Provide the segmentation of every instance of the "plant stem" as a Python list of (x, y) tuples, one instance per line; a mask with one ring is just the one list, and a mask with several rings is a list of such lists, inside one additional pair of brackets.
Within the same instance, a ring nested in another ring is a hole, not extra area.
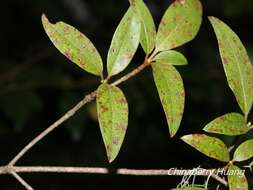
[(116, 86), (123, 82), (124, 82), (136, 75), (146, 68), (146, 67), (150, 65), (150, 61), (149, 63), (146, 58), (143, 63), (143, 64), (140, 65), (140, 66), (133, 70), (129, 73), (122, 77), (116, 81), (110, 84), (113, 86)]
[(19, 181), (20, 184), (24, 186), (27, 190), (33, 190), (33, 188), (19, 176), (16, 172), (13, 172), (11, 173), (14, 178), (18, 181)]
[(215, 173), (216, 169), (204, 169), (203, 168), (204, 172), (192, 172), (195, 170), (187, 169), (189, 170), (170, 168), (172, 169), (148, 169), (144, 170), (138, 169), (129, 169), (121, 168), (113, 170), (107, 169), (108, 168), (94, 167), (66, 167), (44, 166), (27, 166), (29, 167), (23, 166), (24, 167), (16, 166), (6, 166), (4, 167), (0, 167), (0, 176), (1, 174), (18, 173), (70, 173), (103, 174), (109, 174), (122, 175), (143, 176), (182, 176), (186, 175), (191, 176), (189, 175), (204, 176), (210, 176), (217, 181), (225, 186), (227, 186), (228, 185), (226, 181)]

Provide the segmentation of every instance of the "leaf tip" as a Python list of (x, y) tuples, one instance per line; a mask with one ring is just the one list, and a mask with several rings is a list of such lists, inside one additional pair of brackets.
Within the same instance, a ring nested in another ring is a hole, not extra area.
[(180, 139), (185, 142), (186, 142), (187, 138), (188, 140), (189, 135), (185, 135), (180, 138)]
[(108, 158), (109, 163), (111, 164), (115, 159), (116, 158)]
[(113, 154), (109, 153), (107, 153), (107, 157), (108, 161), (110, 164), (116, 159), (117, 155), (114, 156)]
[(203, 129), (203, 131), (208, 132), (210, 132), (209, 129), (208, 125), (207, 127), (206, 125)]
[(210, 21), (214, 19), (216, 17), (212, 16), (208, 16), (208, 20)]
[(135, 1), (133, 0), (129, 0), (129, 2), (131, 6), (135, 6)]
[(177, 134), (177, 130), (175, 131), (170, 130), (169, 137), (170, 135), (170, 138), (176, 137), (174, 136)]
[(43, 24), (49, 22), (47, 17), (45, 13), (42, 13), (41, 18)]
[(212, 16), (208, 16), (208, 20), (210, 21), (212, 25), (216, 22), (216, 23), (219, 22), (223, 22), (221, 20), (216, 17)]

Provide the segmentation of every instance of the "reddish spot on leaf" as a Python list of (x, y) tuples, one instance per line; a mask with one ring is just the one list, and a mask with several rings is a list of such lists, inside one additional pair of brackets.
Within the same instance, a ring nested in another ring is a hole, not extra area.
[(70, 52), (68, 51), (67, 50), (64, 54), (67, 58), (71, 60), (71, 56), (72, 57)]

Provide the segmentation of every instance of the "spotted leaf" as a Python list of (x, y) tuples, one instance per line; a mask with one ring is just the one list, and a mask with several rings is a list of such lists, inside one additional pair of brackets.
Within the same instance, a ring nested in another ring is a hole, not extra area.
[(217, 118), (206, 125), (204, 129), (203, 129), (204, 131), (214, 133), (228, 135), (239, 135), (247, 133), (249, 130), (249, 128), (248, 128), (244, 118), (241, 114), (237, 113), (229, 113)]
[(101, 84), (98, 89), (96, 97), (97, 99), (97, 109), (98, 117), (100, 128), (105, 146), (106, 147), (107, 155), (109, 162), (111, 162), (115, 159), (119, 152), (126, 132), (128, 121), (128, 106), (127, 101), (124, 95), (121, 90), (117, 87), (106, 84)]
[(130, 7), (122, 19), (115, 32), (111, 43), (107, 58), (107, 68), (109, 76), (115, 75), (119, 73), (125, 69), (128, 65), (132, 59), (138, 47), (140, 38), (141, 27), (140, 20), (138, 16), (135, 12), (132, 7)]
[(102, 60), (97, 50), (89, 39), (75, 28), (63, 22), (58, 22), (55, 24), (50, 23), (46, 16), (43, 13), (42, 18), (42, 22), (45, 30), (48, 36), (58, 50), (63, 54), (69, 59), (83, 69), (88, 72), (97, 75), (102, 76), (103, 69), (103, 65)]
[(246, 178), (244, 174), (244, 171), (242, 170), (238, 167), (234, 165), (230, 165), (228, 169), (228, 178), (229, 190), (248, 190), (248, 183)]
[(153, 50), (155, 46), (155, 42), (156, 30), (153, 18), (148, 8), (144, 2), (142, 1), (144, 0), (131, 0), (130, 2), (138, 14), (141, 22), (141, 33), (140, 42), (142, 46), (142, 47), (146, 53), (147, 54), (148, 54)]
[(247, 160), (253, 157), (253, 139), (249, 140), (248, 140), (239, 145), (239, 146), (234, 153), (234, 155), (233, 160), (236, 161), (240, 162), (243, 161)]
[(202, 6), (199, 0), (175, 0), (167, 10), (164, 15), (159, 26), (157, 34), (156, 43), (156, 47), (157, 51), (162, 51), (171, 49), (175, 48), (192, 40), (196, 35), (200, 27), (202, 19)]
[(170, 65), (165, 62), (161, 62), (157, 61), (156, 63), (152, 64), (152, 67), (154, 79), (158, 92), (161, 101), (167, 120), (171, 137), (173, 137), (176, 133), (180, 125), (184, 109), (185, 97), (185, 93), (182, 79), (180, 75), (176, 69), (171, 65)]
[(217, 39), (218, 39), (219, 49), (222, 60), (223, 65), (226, 75), (229, 86), (233, 92), (241, 109), (244, 113), (247, 116), (252, 106), (253, 98), (253, 68), (246, 51), (241, 41), (237, 35), (224, 23), (220, 20), (214, 17), (208, 17), (214, 29)]
[(222, 141), (217, 138), (208, 136), (203, 134), (191, 134), (193, 135), (188, 135), (181, 137), (182, 140), (199, 151), (207, 156), (224, 162), (228, 162), (230, 159), (228, 148), (226, 146)]

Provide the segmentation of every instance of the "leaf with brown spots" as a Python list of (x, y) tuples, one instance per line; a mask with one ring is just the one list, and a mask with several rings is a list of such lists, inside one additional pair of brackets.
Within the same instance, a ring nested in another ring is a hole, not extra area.
[(228, 148), (226, 146), (220, 139), (213, 137), (208, 136), (203, 134), (194, 134), (190, 135), (186, 135), (180, 138), (182, 139), (182, 140), (199, 151), (207, 156), (224, 162), (228, 162), (230, 159)]
[(239, 146), (234, 153), (234, 155), (233, 160), (236, 161), (240, 162), (243, 161), (247, 160), (253, 157), (253, 139), (249, 140), (248, 140), (239, 145)]
[(177, 132), (181, 122), (183, 114), (184, 109), (185, 97), (185, 93), (182, 79), (180, 75), (176, 69), (171, 65), (167, 64), (167, 62), (162, 62), (156, 61), (152, 66), (154, 80), (157, 88), (162, 105), (166, 116), (169, 129), (171, 137), (173, 137), (176, 133)]
[(146, 54), (149, 54), (154, 49), (155, 45), (156, 30), (153, 18), (148, 8), (144, 2), (142, 1), (144, 0), (131, 0), (130, 2), (133, 7), (136, 11), (139, 16), (141, 23), (141, 31), (140, 42)]
[(248, 190), (248, 183), (243, 171), (244, 170), (242, 170), (238, 167), (234, 165), (230, 165), (228, 169), (228, 178), (229, 190)]
[(58, 50), (63, 54), (69, 59), (83, 69), (88, 72), (102, 77), (103, 69), (103, 65), (102, 60), (97, 50), (89, 39), (75, 28), (63, 22), (58, 22), (55, 24), (50, 23), (45, 15), (43, 13), (42, 18), (42, 22), (45, 30), (48, 36)]
[(233, 136), (234, 135), (239, 135), (247, 133), (249, 131), (249, 127), (247, 127), (247, 123), (246, 123), (244, 118), (243, 115), (242, 115), (238, 113), (229, 113), (217, 118), (206, 125), (204, 129), (203, 130), (207, 132), (215, 133), (220, 134), (229, 135)]
[(192, 40), (196, 35), (200, 27), (202, 19), (202, 6), (199, 0), (186, 0), (182, 1), (174, 1), (165, 13), (162, 19), (158, 29), (156, 41), (156, 51), (163, 51), (172, 49), (184, 44)]
[(214, 17), (208, 17), (214, 29), (217, 39), (218, 39), (219, 49), (222, 60), (223, 65), (226, 75), (229, 86), (233, 92), (239, 105), (241, 109), (244, 113), (246, 118), (252, 106), (253, 98), (253, 68), (248, 56), (246, 50), (238, 36), (224, 23), (220, 20)]
[(97, 109), (98, 117), (100, 128), (105, 146), (106, 147), (107, 155), (109, 162), (111, 162), (115, 159), (119, 152), (124, 139), (128, 123), (128, 106), (127, 101), (124, 95), (121, 90), (117, 87), (106, 84), (101, 84), (98, 89), (96, 97), (97, 99)]
[(140, 20), (138, 16), (135, 12), (132, 7), (130, 7), (122, 19), (117, 28), (114, 34), (110, 47), (107, 58), (107, 67), (108, 75), (110, 76), (115, 75), (119, 73), (125, 69), (131, 61), (138, 47), (140, 38), (141, 29), (141, 25)]
[(187, 60), (184, 56), (184, 55), (179, 52), (173, 50), (169, 50), (167, 51), (163, 51), (157, 54), (154, 59), (156, 61), (162, 62), (172, 65), (187, 65)]

